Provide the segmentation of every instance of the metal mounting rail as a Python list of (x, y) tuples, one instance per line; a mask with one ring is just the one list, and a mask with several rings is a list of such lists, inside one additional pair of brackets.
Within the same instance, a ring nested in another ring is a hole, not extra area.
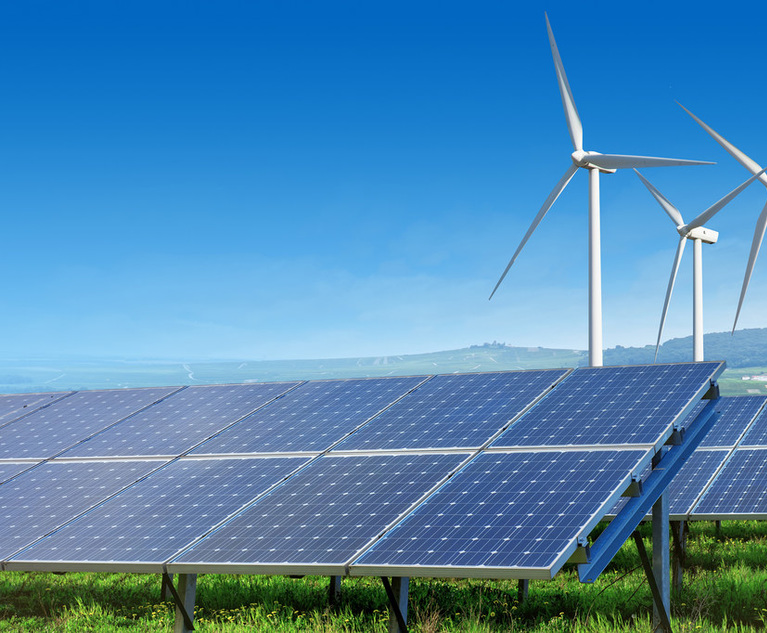
[(579, 581), (586, 583), (594, 582), (654, 505), (687, 459), (698, 446), (719, 416), (715, 409), (718, 399), (711, 400), (697, 417), (695, 422), (687, 430), (682, 444), (670, 447), (659, 463), (643, 483), (643, 495), (636, 497), (632, 497), (590, 548), (590, 561), (578, 565)]

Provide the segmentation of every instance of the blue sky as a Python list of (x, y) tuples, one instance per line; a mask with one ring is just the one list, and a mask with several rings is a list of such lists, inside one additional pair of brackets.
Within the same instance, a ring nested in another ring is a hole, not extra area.
[[(0, 194), (4, 211), (2, 251), (4, 357), (86, 354), (117, 357), (281, 359), (405, 354), (448, 349), (496, 340), (516, 345), (587, 348), (586, 175), (579, 172), (549, 213), (492, 301), (486, 299), (543, 200), (570, 164), (570, 145), (545, 30), (544, 9), (548, 12), (584, 127), (586, 150), (714, 160), (718, 166), (648, 169), (644, 173), (689, 220), (749, 176), (673, 102), (677, 99), (758, 162), (766, 163), (764, 5), (651, 4), (464, 2), (41, 2), (33, 0), (0, 7), (1, 111)], [(602, 178), (604, 345), (653, 344), (676, 241), (674, 227), (631, 171)], [(708, 225), (720, 232), (720, 242), (704, 252), (706, 331), (730, 329), (756, 218), (767, 197), (758, 182)], [(663, 338), (691, 334), (691, 255), (687, 250)], [(761, 253), (738, 327), (767, 327), (767, 253)]]

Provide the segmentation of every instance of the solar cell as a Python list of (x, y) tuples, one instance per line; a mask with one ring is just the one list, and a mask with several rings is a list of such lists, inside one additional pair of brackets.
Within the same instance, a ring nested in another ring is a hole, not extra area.
[(359, 450), (434, 449), (457, 448), (479, 448), (516, 416), (545, 393), (566, 374), (567, 370), (530, 371), (436, 376), (378, 416), (370, 423), (357, 431), (335, 448), (340, 451)]
[(50, 404), (71, 393), (72, 392), (58, 392), (54, 393), (14, 394), (0, 395), (0, 427), (23, 415), (35, 410), (40, 407)]
[(557, 386), (550, 394), (516, 422), (496, 440), (492, 443), (492, 447), (535, 446), (572, 446), (641, 444), (659, 446), (671, 435), (674, 422), (682, 419), (709, 388), (711, 380), (717, 377), (723, 369), (723, 363), (689, 363), (685, 364), (616, 367), (578, 368)]
[(754, 420), (752, 424), (741, 440), (740, 446), (767, 446), (767, 407), (765, 407)]
[(767, 449), (747, 449), (737, 448), (692, 511), (691, 518), (703, 520), (738, 519), (767, 519)]
[(132, 462), (121, 461), (117, 462), (46, 462), (0, 485), (0, 559), (6, 559), (17, 550), (30, 544), (126, 486), (132, 483), (163, 463), (155, 461)]
[(152, 388), (77, 392), (47, 407), (38, 410), (4, 427), (0, 436), (0, 458), (49, 458), (95, 433), (170, 394), (179, 388)]
[(307, 382), (231, 427), (194, 450), (195, 454), (249, 453), (288, 451), (313, 451), (320, 452), (328, 448), (371, 417), (421, 383), (425, 377), (361, 379)]
[(721, 398), (717, 410), (720, 414), (719, 419), (700, 444), (701, 447), (710, 447), (721, 446), (734, 447), (738, 440), (755, 416), (764, 406), (767, 401), (767, 397), (761, 396), (747, 396), (745, 397), (737, 397)]
[(69, 457), (179, 455), (283, 393), (299, 383), (254, 383), (237, 385), (222, 385), (190, 387), (176, 393), (157, 404), (98, 434), (64, 453)]
[(279, 573), (303, 573), (303, 569), (321, 573), (319, 567), (331, 568), (333, 573), (344, 573), (343, 566), (355, 553), (367, 544), (468, 457), (468, 453), (424, 454), (321, 457), (170, 563), (167, 570), (174, 572), (189, 568), (201, 571), (222, 568), (252, 572), (274, 569)]
[(182, 458), (158, 470), (15, 557), (15, 560), (85, 562), (93, 563), (136, 562), (160, 564), (308, 461), (304, 458), (188, 459)]
[(576, 548), (578, 536), (586, 536), (601, 517), (601, 510), (625, 490), (632, 472), (638, 472), (651, 458), (651, 450), (604, 450), (495, 453), (483, 453), (451, 478), (412, 513), (351, 564), (351, 575), (400, 575), (394, 568), (407, 568), (406, 576), (477, 576), (468, 569), (477, 568), (485, 577), (552, 577)]

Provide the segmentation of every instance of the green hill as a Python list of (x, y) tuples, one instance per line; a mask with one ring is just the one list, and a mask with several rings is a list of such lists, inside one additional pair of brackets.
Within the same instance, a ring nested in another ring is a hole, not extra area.
[[(0, 393), (9, 393), (174, 385), (253, 382), (428, 374), (584, 366), (588, 363), (587, 353), (581, 350), (520, 347), (494, 342), (461, 349), (420, 354), (374, 357), (269, 361), (239, 360), (235, 361), (185, 360), (44, 359), (0, 361)], [(705, 336), (706, 359), (727, 360), (728, 370), (720, 381), (725, 395), (767, 394), (767, 382), (741, 379), (767, 374), (767, 329), (739, 330), (733, 337), (728, 333), (712, 333)], [(654, 346), (616, 347), (604, 351), (605, 365), (623, 365), (653, 363)], [(668, 340), (660, 349), (658, 362), (687, 362), (692, 356), (692, 337)]]

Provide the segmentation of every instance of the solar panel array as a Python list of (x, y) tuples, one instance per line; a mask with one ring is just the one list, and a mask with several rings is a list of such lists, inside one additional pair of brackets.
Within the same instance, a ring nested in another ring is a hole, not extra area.
[[(717, 406), (719, 419), (681, 469), (668, 488), (670, 519), (680, 520), (767, 519), (767, 396), (739, 397), (721, 398)], [(624, 498), (610, 511), (613, 517), (626, 504)], [(697, 406), (692, 415), (699, 411)]]
[(4, 569), (203, 572), (369, 574), (407, 569), (409, 576), (551, 577), (562, 565), (663, 443), (679, 427), (722, 370), (722, 362), (638, 367), (532, 371), (89, 392), (0, 398), (0, 560)]

